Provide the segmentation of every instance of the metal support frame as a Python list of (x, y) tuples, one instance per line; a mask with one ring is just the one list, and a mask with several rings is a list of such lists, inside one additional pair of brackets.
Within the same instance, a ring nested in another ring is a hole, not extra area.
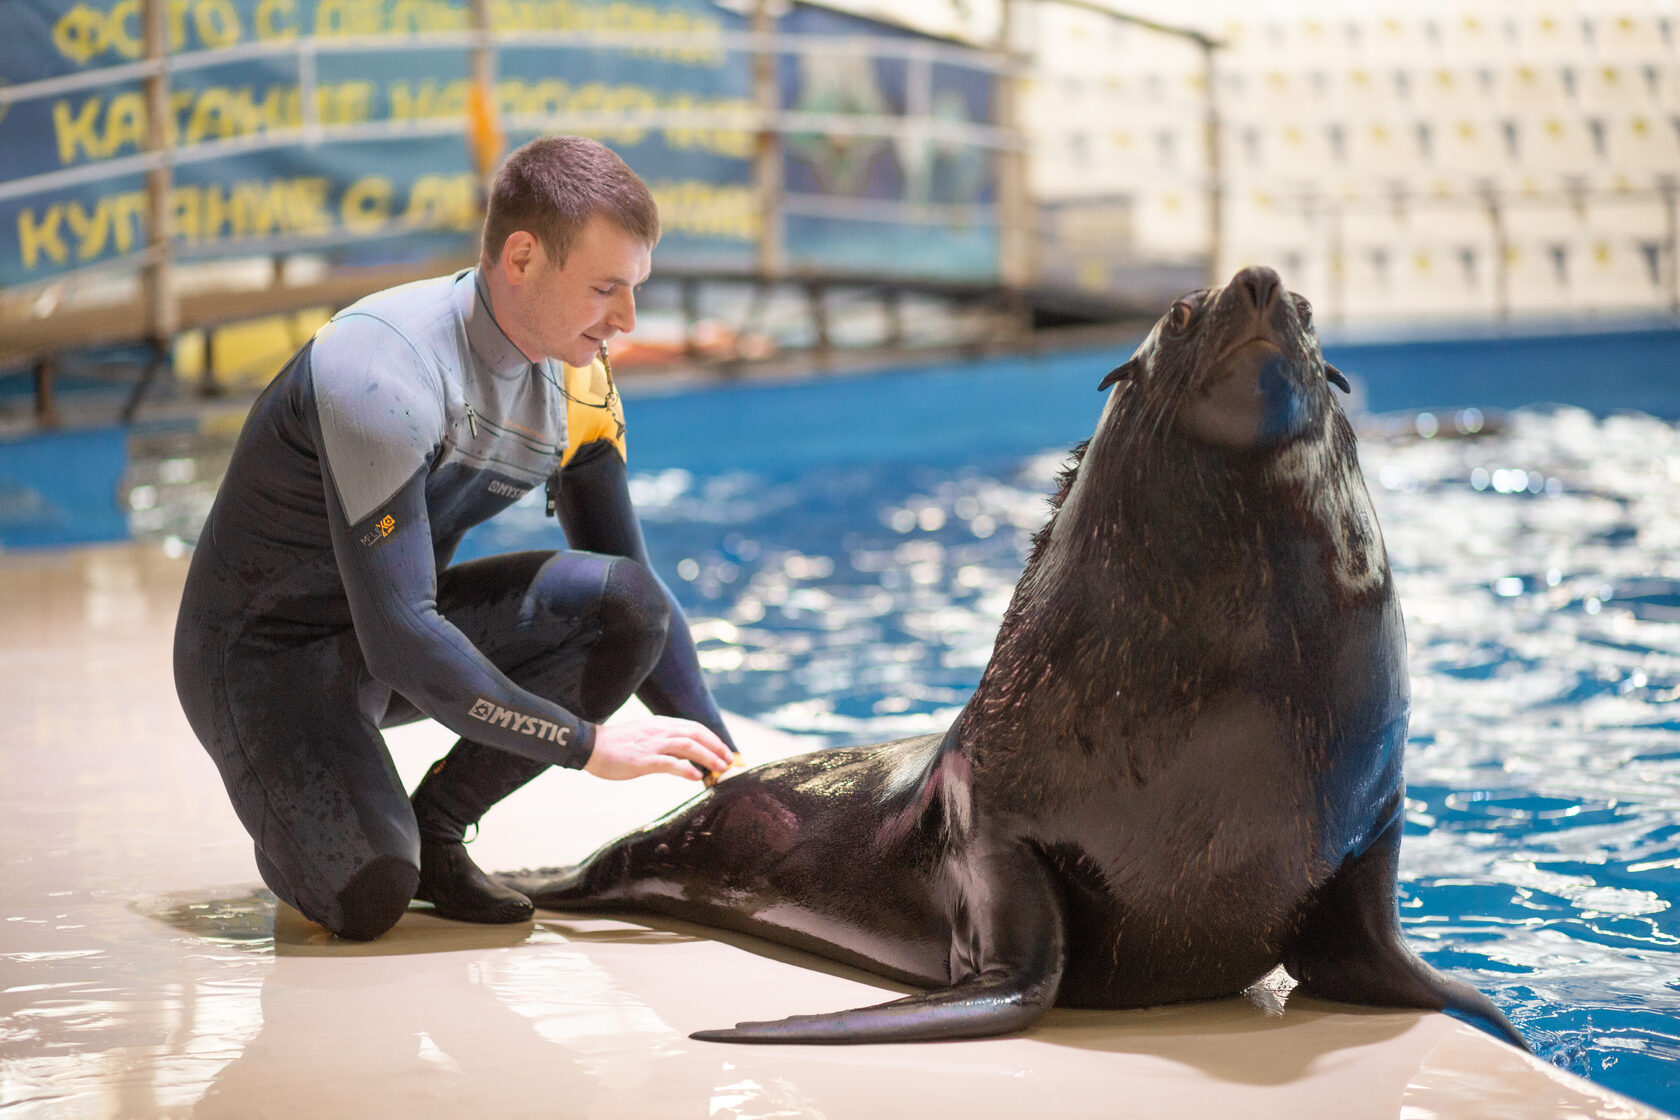
[(1224, 279), (1224, 195), (1221, 123), (1218, 98), (1217, 42), (1199, 36), (1196, 40), (1202, 51), (1206, 102), (1206, 115), (1204, 128), (1207, 166), (1206, 203), (1208, 211), (1208, 266), (1207, 286), (1217, 287)]
[(814, 334), (814, 349), (820, 358), (826, 359), (832, 354), (833, 344), (827, 304), (827, 289), (825, 285), (817, 282), (808, 282), (802, 285), (804, 292)]
[(1669, 309), (1671, 314), (1680, 315), (1680, 212), (1680, 181), (1673, 176), (1664, 175), (1660, 180), (1659, 186), (1664, 212), (1665, 237), (1660, 256), (1662, 272), (1662, 281), (1669, 297)]
[(43, 428), (56, 428), (60, 422), (56, 401), (55, 382), (57, 364), (55, 358), (48, 356), (40, 359), (34, 364), (33, 371), (35, 398), (35, 416), (37, 424)]
[(701, 356), (697, 328), (700, 316), (699, 297), (699, 282), (691, 277), (685, 277), (680, 283), (680, 301), (683, 324), (683, 345), (685, 357), (691, 361), (696, 360)]
[[(1022, 291), (1034, 283), (1038, 273), (1036, 225), (1028, 189), (1027, 145), (1022, 118), (1020, 79), (1013, 66), (995, 75), (998, 128), (1015, 142), (997, 153), (998, 241), (998, 276), (1006, 290)], [(1021, 33), (1019, 6), (1024, 0), (1002, 0), (996, 52), (1019, 62), (1017, 48)]]
[(147, 390), (159, 374), (171, 366), (171, 352), (179, 321), (179, 309), (173, 282), (173, 235), (171, 150), (173, 145), (167, 53), (167, 0), (143, 0), (145, 58), (156, 66), (143, 80), (147, 115), (147, 149), (158, 161), (146, 174), (149, 258), (141, 273), (149, 358), (121, 413), (122, 422), (131, 423)]
[(887, 326), (887, 344), (894, 349), (904, 346), (907, 334), (903, 305), (903, 292), (897, 285), (889, 285), (882, 290), (881, 295)]
[(777, 0), (755, 0), (750, 21), (754, 41), (753, 62), (753, 86), (759, 121), (754, 160), (754, 180), (760, 214), (760, 234), (756, 264), (760, 274), (773, 280), (782, 276), (785, 266), (783, 214), (784, 183), (782, 134), (778, 126), (781, 109), (781, 98), (775, 42), (775, 15), (771, 7)]

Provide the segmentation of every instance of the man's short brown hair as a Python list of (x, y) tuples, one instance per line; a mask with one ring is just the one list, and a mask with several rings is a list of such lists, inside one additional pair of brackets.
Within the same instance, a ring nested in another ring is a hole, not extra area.
[(660, 228), (656, 204), (644, 182), (613, 152), (595, 140), (576, 136), (550, 136), (531, 141), (509, 155), (498, 171), (489, 198), (481, 245), (485, 260), (498, 261), (508, 236), (524, 229), (538, 239), (551, 262), (563, 263), (580, 231), (598, 213), (651, 246), (659, 240)]

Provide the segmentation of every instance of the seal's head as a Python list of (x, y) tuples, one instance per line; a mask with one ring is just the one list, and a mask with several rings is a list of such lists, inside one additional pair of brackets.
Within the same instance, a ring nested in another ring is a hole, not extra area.
[(1327, 386), (1349, 387), (1339, 371), (1324, 361), (1313, 327), (1311, 306), (1304, 298), (1285, 289), (1276, 271), (1263, 267), (1248, 267), (1238, 272), (1226, 285), (1181, 296), (1155, 325), (1130, 360), (1110, 373), (1101, 384), (1102, 389), (1122, 381), (1172, 417), (1175, 427), (1190, 438), (1212, 446), (1240, 451), (1261, 450), (1282, 445), (1315, 427), (1331, 407)]

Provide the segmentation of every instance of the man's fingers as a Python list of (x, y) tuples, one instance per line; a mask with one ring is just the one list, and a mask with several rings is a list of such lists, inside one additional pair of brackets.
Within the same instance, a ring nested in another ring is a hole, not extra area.
[(727, 768), (730, 758), (726, 747), (720, 751), (697, 737), (678, 741), (671, 746), (670, 752), (679, 756), (706, 770), (717, 771)]
[(710, 729), (700, 724), (696, 724), (697, 732), (696, 738), (710, 749), (727, 764), (733, 753), (727, 744)]
[(703, 777), (708, 772), (685, 760), (669, 755), (660, 755), (655, 757), (655, 771), (674, 775), (692, 781), (700, 781)]
[(729, 767), (733, 761), (733, 751), (713, 732), (700, 723), (684, 720), (672, 720), (665, 729), (670, 736), (661, 748), (662, 753), (677, 754), (708, 770), (720, 771)]

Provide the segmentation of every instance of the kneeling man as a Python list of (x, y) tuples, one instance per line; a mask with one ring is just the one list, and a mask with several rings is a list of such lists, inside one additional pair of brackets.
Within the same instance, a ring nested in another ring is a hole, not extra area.
[[(174, 637), (176, 688), (193, 729), (218, 766), (237, 813), (254, 840), (259, 873), (279, 897), (339, 936), (369, 940), (391, 928), (414, 897), (433, 903), (441, 916), (475, 922), (515, 922), (531, 916), (529, 899), (485, 877), (464, 852), (464, 835), (492, 805), (553, 764), (616, 780), (662, 772), (694, 777), (728, 768), (734, 746), (701, 676), (691, 635), (672, 597), (650, 570), (627, 488), (624, 423), (604, 344), (635, 325), (635, 290), (647, 277), (660, 222), (643, 181), (598, 142), (551, 136), (516, 150), (497, 173), (477, 268), (375, 294), (339, 313), (304, 346), (253, 406), (193, 558)], [(543, 484), (572, 550), (518, 552), (450, 565), (463, 533)], [(462, 737), (408, 797), (399, 781), (379, 730), (429, 715)], [(634, 692), (656, 716), (621, 726), (600, 726)]]

